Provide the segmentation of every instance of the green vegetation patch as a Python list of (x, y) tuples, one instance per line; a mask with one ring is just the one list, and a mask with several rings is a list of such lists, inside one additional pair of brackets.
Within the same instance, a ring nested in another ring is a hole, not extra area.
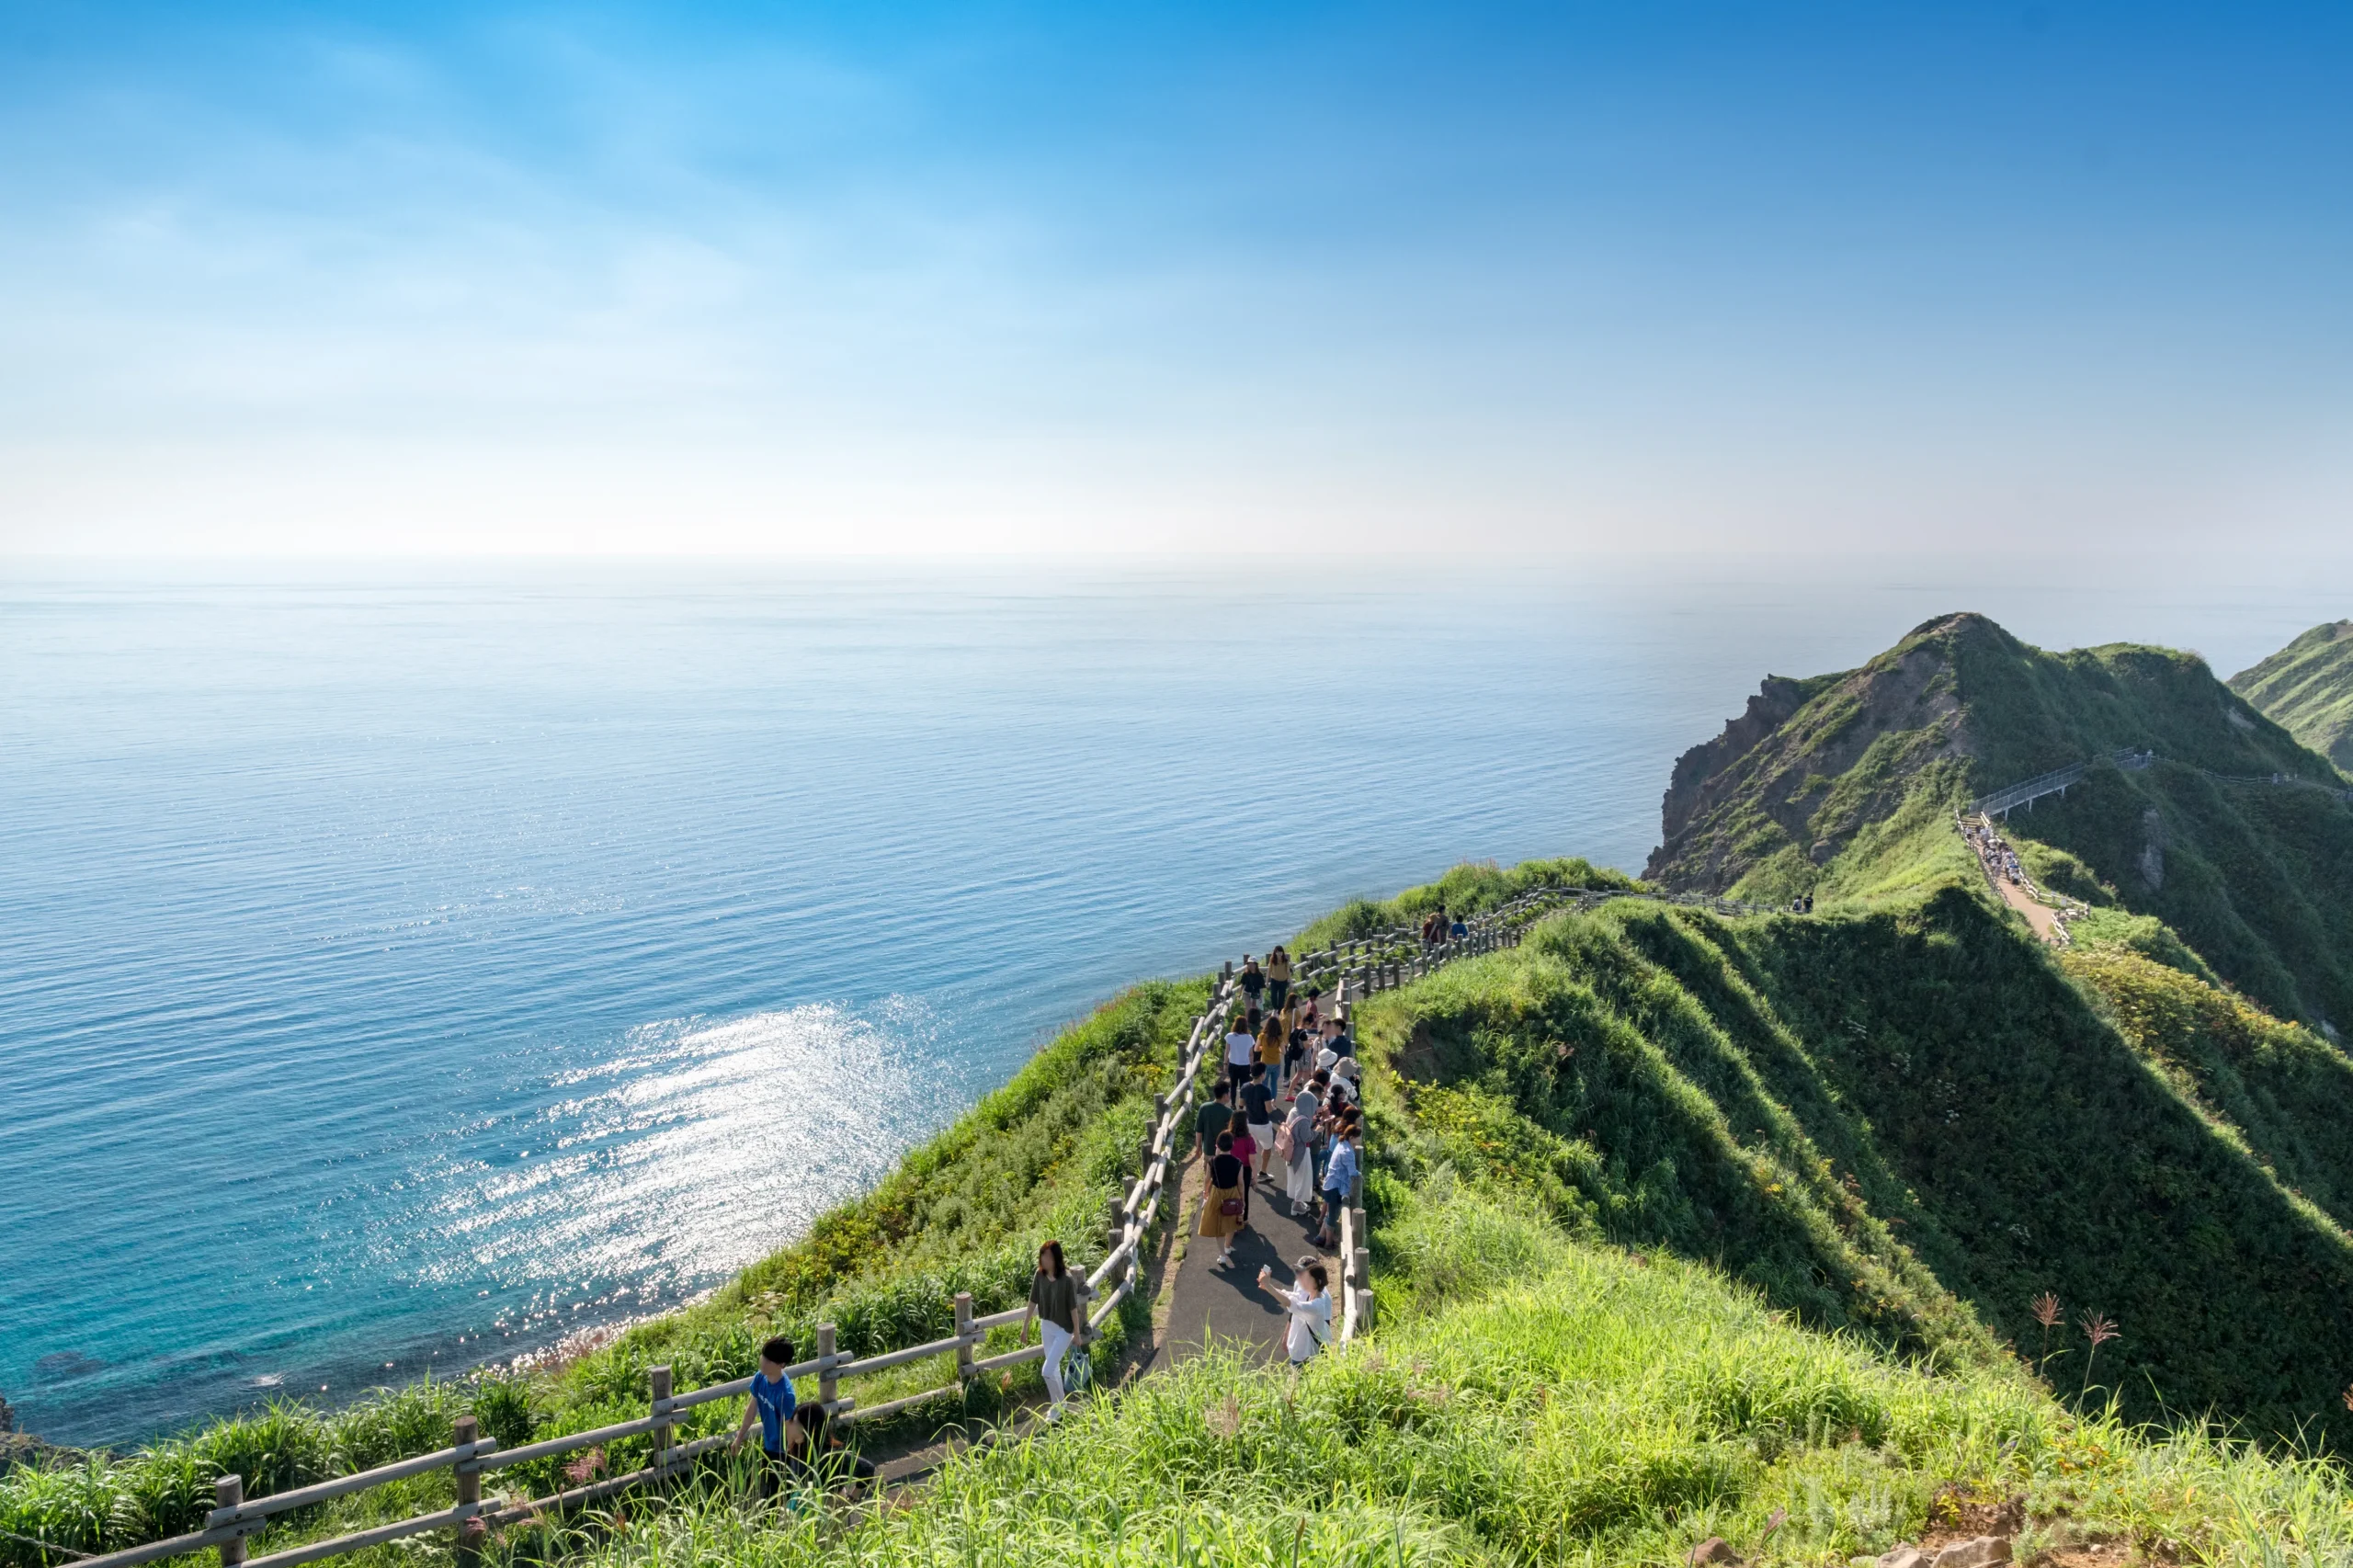
[(2042, 1291), (2121, 1324), (2124, 1338), (2100, 1351), (2097, 1381), (2133, 1420), (2217, 1415), (2246, 1433), (2342, 1440), (2352, 1431), (2341, 1396), (2353, 1358), (2353, 1247), (2331, 1214), (2353, 1145), (2342, 1121), (2344, 1059), (2318, 1038), (2275, 1022), (2173, 970), (2118, 949), (2080, 958), (2080, 984), (1979, 899), (1950, 889), (1906, 910), (1835, 919), (1739, 919), (1626, 901), (1549, 922), (1522, 948), (1461, 965), (1374, 1005), (1370, 1033), (1396, 1068), (1416, 1130), (1407, 1157), (1450, 1165), (1537, 1200), (1567, 1230), (1715, 1262), (1804, 1321), (1954, 1366), (1997, 1363), (2000, 1343), (2038, 1343), (2029, 1303)]
[(2339, 767), (2353, 775), (2353, 619), (2314, 626), (2277, 653), (2231, 678), (2230, 687), (2313, 751), (2330, 757)]
[(1458, 863), (1436, 881), (1410, 888), (1388, 900), (1357, 898), (1306, 927), (1290, 945), (1295, 953), (1361, 937), (1381, 930), (1416, 924), (1426, 915), (1440, 907), (1467, 917), (1484, 914), (1524, 894), (1543, 890), (1627, 890), (1641, 885), (1621, 873), (1577, 858), (1523, 861), (1506, 869), (1491, 861)]

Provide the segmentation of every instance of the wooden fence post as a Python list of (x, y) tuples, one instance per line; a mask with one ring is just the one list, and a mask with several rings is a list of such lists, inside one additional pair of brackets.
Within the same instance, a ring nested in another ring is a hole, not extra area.
[[(487, 1530), (480, 1517), (466, 1518), (459, 1527), (456, 1557), (462, 1568), (472, 1568), (479, 1560), (481, 1545)], [(481, 1498), (481, 1472), (477, 1460), (461, 1460), (456, 1467), (456, 1501), (461, 1506), (479, 1505)], [(479, 1437), (478, 1418), (470, 1415), (458, 1417), (453, 1424), (453, 1445), (462, 1447), (475, 1443)]]
[[(234, 1474), (219, 1477), (216, 1483), (216, 1506), (224, 1509), (235, 1509), (244, 1501), (242, 1476)], [(232, 1568), (244, 1562), (247, 1555), (245, 1540), (240, 1535), (219, 1545), (219, 1556), (222, 1568)]]
[(954, 1296), (955, 1332), (960, 1341), (956, 1354), (957, 1375), (961, 1382), (969, 1383), (974, 1376), (972, 1335), (972, 1299), (970, 1292), (959, 1291)]
[(668, 1403), (673, 1394), (673, 1375), (671, 1366), (661, 1365), (649, 1368), (650, 1415), (658, 1422), (651, 1433), (652, 1464), (657, 1471), (666, 1463), (672, 1435), (672, 1425), (665, 1417), (669, 1415)]
[(820, 1360), (820, 1400), (831, 1414), (838, 1396), (838, 1378), (835, 1362), (836, 1341), (836, 1324), (824, 1322), (817, 1326), (817, 1354)]

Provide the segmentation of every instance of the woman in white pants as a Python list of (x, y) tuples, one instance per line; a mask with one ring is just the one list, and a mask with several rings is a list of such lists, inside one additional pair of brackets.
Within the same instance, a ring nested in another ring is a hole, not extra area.
[(1300, 1258), (1294, 1289), (1272, 1284), (1270, 1269), (1261, 1267), (1257, 1282), (1283, 1302), (1290, 1315), (1285, 1351), (1294, 1367), (1313, 1358), (1331, 1338), (1332, 1306), (1327, 1270), (1320, 1259), (1309, 1255)]
[(1050, 1401), (1047, 1415), (1050, 1422), (1061, 1419), (1066, 1393), (1062, 1369), (1081, 1324), (1083, 1305), (1090, 1292), (1083, 1280), (1068, 1271), (1059, 1240), (1048, 1240), (1040, 1248), (1023, 1324), (1022, 1339), (1026, 1345), (1032, 1320), (1040, 1324), (1045, 1352), (1043, 1376)]

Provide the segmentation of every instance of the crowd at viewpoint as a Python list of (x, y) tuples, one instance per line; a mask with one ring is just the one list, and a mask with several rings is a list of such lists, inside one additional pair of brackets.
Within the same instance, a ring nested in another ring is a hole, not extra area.
[[(1313, 1216), (1317, 1248), (1333, 1248), (1340, 1213), (1350, 1202), (1361, 1167), (1360, 1070), (1343, 1018), (1322, 1009), (1320, 991), (1293, 994), (1291, 957), (1279, 946), (1261, 963), (1247, 956), (1235, 983), (1243, 1001), (1227, 1020), (1222, 1074), (1197, 1118), (1206, 1173), (1197, 1234), (1219, 1244), (1218, 1267), (1231, 1266), (1235, 1236), (1250, 1228), (1256, 1205), (1281, 1202), (1292, 1217)], [(1329, 1268), (1313, 1255), (1301, 1257), (1293, 1285), (1281, 1286), (1262, 1267), (1257, 1282), (1283, 1303), (1290, 1318), (1285, 1348), (1293, 1363), (1305, 1361), (1332, 1338), (1334, 1312)]]
[[(1198, 1234), (1218, 1241), (1220, 1267), (1231, 1265), (1234, 1236), (1250, 1227), (1255, 1203), (1282, 1202), (1293, 1217), (1313, 1216), (1318, 1248), (1334, 1247), (1339, 1215), (1354, 1196), (1362, 1157), (1359, 1068), (1344, 1018), (1322, 1009), (1316, 988), (1293, 994), (1291, 957), (1279, 945), (1261, 962), (1247, 957), (1236, 983), (1242, 1000), (1226, 1021), (1220, 1074), (1196, 1119), (1207, 1167)], [(859, 1491), (873, 1482), (874, 1466), (843, 1445), (823, 1403), (798, 1404), (790, 1375), (795, 1346), (780, 1335), (765, 1343), (733, 1444), (742, 1447), (756, 1418), (761, 1427), (760, 1495), (772, 1497), (781, 1485), (844, 1486)], [(1060, 1242), (1049, 1241), (1040, 1250), (1021, 1333), (1026, 1344), (1034, 1326), (1042, 1337), (1049, 1422), (1062, 1418), (1069, 1391), (1069, 1370), (1092, 1290), (1065, 1261)], [(1304, 1362), (1333, 1339), (1335, 1316), (1329, 1268), (1320, 1257), (1305, 1255), (1288, 1288), (1262, 1267), (1257, 1282), (1283, 1302), (1289, 1315), (1285, 1349), (1293, 1364)], [(1424, 923), (1425, 942), (1442, 943), (1465, 935), (1464, 924), (1440, 911)]]
[(1981, 817), (1976, 823), (1963, 823), (1964, 836), (1991, 877), (2023, 886), (2028, 882), (2016, 852), (1994, 826), (1989, 818)]

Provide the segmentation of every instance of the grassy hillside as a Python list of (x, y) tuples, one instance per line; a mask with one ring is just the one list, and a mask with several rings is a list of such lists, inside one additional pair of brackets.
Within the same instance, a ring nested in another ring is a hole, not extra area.
[(1458, 864), (1435, 881), (1413, 887), (1388, 900), (1358, 898), (1308, 926), (1290, 945), (1294, 952), (1367, 936), (1376, 931), (1416, 924), (1422, 916), (1438, 908), (1467, 916), (1480, 915), (1527, 893), (1544, 889), (1627, 890), (1639, 886), (1632, 879), (1579, 858), (1524, 861), (1506, 869), (1491, 861)]
[[(1835, 1563), (2014, 1502), (2030, 1520), (2021, 1551), (2087, 1539), (2128, 1542), (2159, 1562), (2340, 1562), (2353, 1548), (2353, 1503), (2336, 1464), (2130, 1427), (2157, 1400), (2335, 1437), (2353, 1253), (2336, 1227), (2353, 1166), (2333, 1128), (2349, 1067), (2327, 1043), (2213, 987), (2155, 922), (2111, 912), (2063, 962), (2027, 942), (1973, 894), (1954, 891), (1847, 918), (1727, 921), (1630, 900), (1548, 922), (1522, 948), (1467, 962), (1371, 1004), (1362, 1025), (1377, 1162), (1368, 1179), (1383, 1322), (1377, 1339), (1293, 1376), (1215, 1357), (1097, 1397), (1059, 1430), (966, 1454), (922, 1491), (884, 1503), (748, 1506), (740, 1472), (717, 1463), (672, 1494), (494, 1536), (492, 1568), (566, 1559), (590, 1568), (744, 1568), (796, 1562), (1675, 1562), (1712, 1534), (1762, 1563)], [(87, 1551), (181, 1528), (204, 1506), (216, 1466), (280, 1487), (442, 1444), (465, 1408), (509, 1443), (636, 1413), (647, 1364), (669, 1360), (688, 1384), (746, 1371), (758, 1336), (831, 1318), (859, 1350), (934, 1336), (947, 1290), (972, 1288), (985, 1308), (1013, 1300), (1036, 1238), (1058, 1231), (1087, 1257), (1203, 986), (1141, 986), (1074, 1029), (880, 1187), (699, 1307), (636, 1328), (599, 1354), (538, 1375), (400, 1390), (336, 1415), (285, 1405), (131, 1456), (0, 1477), (0, 1554), (13, 1563), (56, 1562), (23, 1536)], [(290, 1521), (255, 1542), (260, 1551), (447, 1500), (446, 1473)], [(2024, 1299), (2043, 1288), (2122, 1324), (2092, 1369), (2067, 1330), (2044, 1358)], [(1475, 908), (1544, 879), (1607, 879), (1577, 861), (1449, 873), (1449, 905)], [(361, 1554), (355, 1568), (422, 1568), (451, 1558), (447, 1541), (425, 1539)], [(1437, 883), (1375, 910), (1385, 916), (1436, 902)], [(689, 1436), (733, 1414), (704, 1407)]]
[[(595, 1354), (540, 1372), (393, 1389), (335, 1412), (288, 1401), (119, 1456), (97, 1454), (63, 1466), (18, 1467), (0, 1476), (0, 1564), (34, 1568), (193, 1528), (211, 1505), (211, 1478), (229, 1471), (246, 1476), (251, 1497), (447, 1446), (456, 1415), (475, 1413), (485, 1433), (509, 1446), (644, 1415), (649, 1366), (671, 1363), (682, 1390), (753, 1371), (759, 1342), (779, 1330), (808, 1345), (817, 1321), (835, 1322), (843, 1351), (861, 1356), (951, 1333), (951, 1293), (969, 1289), (983, 1314), (1020, 1302), (1039, 1240), (1064, 1237), (1074, 1267), (1090, 1267), (1103, 1255), (1104, 1215), (1135, 1171), (1155, 1091), (1168, 1082), (1191, 1018), (1206, 1001), (1206, 983), (1152, 983), (1133, 989), (1056, 1039), (1011, 1080), (943, 1133), (910, 1153), (874, 1192), (823, 1216), (806, 1239), (753, 1266), (706, 1301), (636, 1326)], [(452, 1483), (447, 1471), (297, 1516), (254, 1540), (256, 1554), (449, 1503)], [(936, 1367), (873, 1378), (857, 1392), (870, 1404), (937, 1383)], [(541, 1495), (566, 1485), (556, 1460), (499, 1472), (502, 1486)], [(718, 1428), (736, 1413), (719, 1404), (697, 1407), (686, 1435)], [(642, 1462), (642, 1440), (611, 1446), (614, 1470)], [(908, 1424), (964, 1417), (953, 1403), (915, 1414)], [(376, 1554), (405, 1562), (419, 1548)], [(1027, 1393), (1035, 1369), (1010, 1392)]]
[(1976, 876), (1949, 824), (1952, 809), (1973, 796), (2048, 770), (2129, 748), (2154, 748), (2161, 760), (2144, 770), (2097, 766), (2077, 788), (2011, 815), (2007, 828), (2043, 881), (2104, 909), (2158, 917), (2218, 975), (2276, 1013), (2320, 1027), (2353, 1017), (2353, 809), (2325, 790), (2234, 780), (2334, 778), (2330, 765), (2213, 677), (2195, 654), (2123, 644), (2052, 653), (2023, 644), (1981, 616), (1955, 615), (1925, 624), (1863, 668), (1803, 683), (1769, 679), (1747, 714), (1678, 762), (1663, 812), (1664, 841), (1646, 874), (1662, 882), (1779, 903), (1802, 891), (1853, 908), (1900, 905)]
[[(2125, 1337), (2100, 1353), (2097, 1381), (2133, 1420), (2211, 1411), (2250, 1432), (2353, 1437), (2342, 1394), (2353, 1359), (2353, 1241), (2343, 1229), (2353, 1141), (2342, 1116), (2353, 1066), (2334, 1046), (2127, 948), (2087, 948), (2063, 966), (1976, 898), (1950, 889), (1906, 909), (1835, 918), (1735, 920), (1628, 901), (1548, 923), (1526, 946), (1440, 973), (1381, 1013), (1428, 1162), (1442, 1161), (1526, 1195), (1574, 1233), (1712, 1261), (1804, 1322), (1955, 1367), (1991, 1367), (2041, 1340), (2029, 1303), (2042, 1290), (2120, 1322)], [(2058, 1373), (2072, 1388), (2080, 1355)]]
[(1528, 1203), (1443, 1170), (1396, 1184), (1379, 1237), (1377, 1279), (1396, 1312), (1375, 1340), (1321, 1360), (1303, 1375), (1204, 1359), (1095, 1400), (1062, 1427), (957, 1460), (926, 1491), (889, 1504), (750, 1510), (717, 1483), (583, 1541), (593, 1568), (782, 1568), (789, 1564), (1358, 1564), (1681, 1563), (1698, 1540), (1720, 1534), (1757, 1564), (1837, 1563), (2016, 1498), (2030, 1521), (2022, 1550), (2091, 1539), (2227, 1565), (2334, 1562), (2353, 1545), (2347, 1497), (2334, 1467), (2235, 1451), (2200, 1439), (2150, 1441), (2095, 1412), (2075, 1415), (2013, 1370), (1928, 1371), (1803, 1329), (1708, 1267), (1573, 1241)]
[(2253, 667), (2231, 678), (2232, 688), (2289, 731), (2311, 750), (2327, 756), (2348, 774), (2353, 774), (2353, 619), (2316, 626)]

